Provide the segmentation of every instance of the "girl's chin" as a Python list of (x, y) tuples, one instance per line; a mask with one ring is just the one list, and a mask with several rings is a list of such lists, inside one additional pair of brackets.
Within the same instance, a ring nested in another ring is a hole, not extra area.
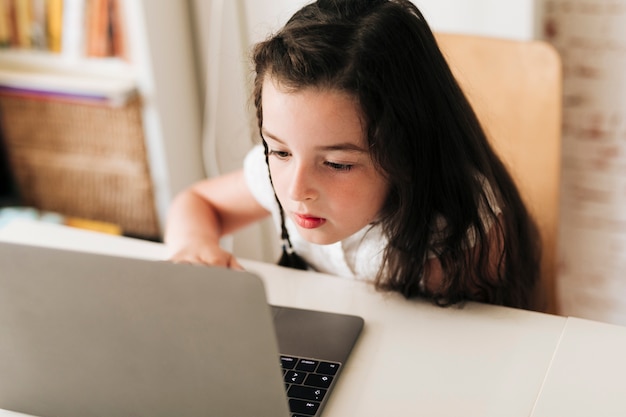
[(338, 242), (344, 239), (346, 237), (342, 236), (338, 237), (329, 235), (318, 230), (314, 230), (298, 228), (299, 233), (303, 239), (310, 243), (320, 245), (330, 245)]

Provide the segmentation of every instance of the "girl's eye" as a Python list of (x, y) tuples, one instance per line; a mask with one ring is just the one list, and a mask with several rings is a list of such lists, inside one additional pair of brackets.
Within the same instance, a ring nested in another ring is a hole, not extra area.
[(269, 154), (278, 158), (279, 159), (285, 159), (289, 157), (290, 155), (289, 153), (285, 151), (271, 150), (270, 150)]
[(342, 164), (328, 161), (324, 163), (332, 169), (338, 171), (349, 171), (352, 169), (353, 165), (349, 164)]

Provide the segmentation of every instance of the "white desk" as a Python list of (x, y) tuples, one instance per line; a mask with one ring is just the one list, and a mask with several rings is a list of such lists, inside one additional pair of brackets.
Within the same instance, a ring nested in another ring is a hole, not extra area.
[[(361, 315), (365, 321), (364, 331), (324, 412), (324, 417), (408, 415), (443, 416), (531, 416), (535, 410), (537, 416), (574, 415), (554, 413), (552, 404), (570, 400), (570, 396), (585, 393), (593, 384), (572, 385), (561, 391), (558, 374), (574, 365), (586, 372), (594, 370), (593, 357), (587, 357), (583, 367), (575, 354), (567, 354), (563, 339), (585, 336), (571, 336), (563, 330), (578, 325), (567, 318), (506, 308), (470, 303), (461, 308), (440, 308), (421, 301), (409, 301), (398, 295), (377, 292), (368, 284), (321, 274), (287, 269), (268, 264), (243, 260), (243, 266), (261, 276), (265, 284), (269, 303)], [(109, 236), (60, 226), (33, 223), (15, 222), (0, 230), (0, 240), (21, 242), (152, 259), (166, 259), (168, 255), (163, 245), (139, 240)], [(598, 403), (592, 404), (594, 413), (585, 415), (609, 415), (599, 410), (626, 410), (626, 398), (620, 397), (607, 404), (598, 396), (592, 396)], [(626, 337), (619, 327), (620, 345), (604, 361), (619, 358), (626, 348)], [(610, 384), (599, 375), (594, 384)], [(591, 328), (606, 330), (601, 324), (588, 323)]]
[(551, 366), (546, 376), (541, 393), (537, 401), (532, 417), (552, 417), (556, 416), (579, 417), (599, 416), (606, 417), (626, 417), (626, 328), (619, 326), (569, 317)]

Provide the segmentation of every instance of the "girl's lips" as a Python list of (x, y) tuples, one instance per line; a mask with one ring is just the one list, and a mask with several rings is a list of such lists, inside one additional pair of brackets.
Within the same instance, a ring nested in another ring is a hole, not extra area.
[(306, 215), (298, 214), (294, 213), (293, 217), (297, 225), (303, 228), (308, 229), (312, 229), (317, 228), (323, 225), (326, 221), (326, 219)]

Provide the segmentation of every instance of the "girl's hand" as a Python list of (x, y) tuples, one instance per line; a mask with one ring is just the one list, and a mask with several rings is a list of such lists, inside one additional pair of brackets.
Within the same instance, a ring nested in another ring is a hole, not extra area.
[(231, 253), (224, 250), (217, 244), (202, 242), (203, 243), (190, 244), (177, 251), (170, 257), (170, 261), (177, 263), (183, 263), (200, 264), (225, 267), (237, 270), (243, 270), (244, 268), (240, 265), (236, 259)]

